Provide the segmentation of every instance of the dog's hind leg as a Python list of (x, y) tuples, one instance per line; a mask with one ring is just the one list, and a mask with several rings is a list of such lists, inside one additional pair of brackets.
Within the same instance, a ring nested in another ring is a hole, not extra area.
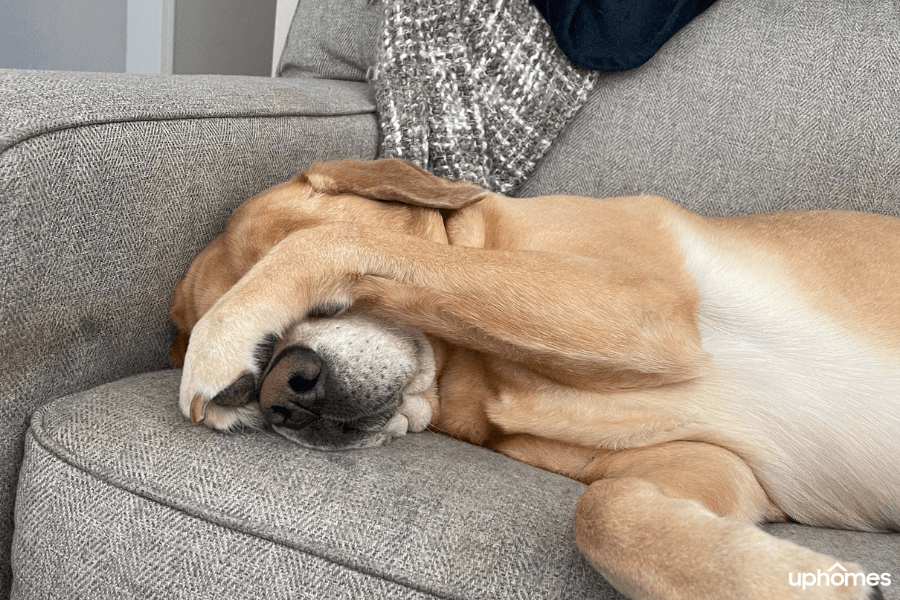
[[(717, 600), (735, 598), (754, 600), (825, 599), (869, 600), (881, 597), (879, 591), (866, 583), (865, 576), (842, 577), (841, 585), (819, 585), (808, 574), (826, 573), (837, 560), (771, 536), (753, 525), (754, 520), (783, 520), (783, 514), (772, 505), (744, 462), (723, 448), (696, 442), (674, 442), (657, 446), (608, 454), (594, 466), (596, 479), (579, 500), (575, 517), (576, 541), (587, 560), (617, 589), (635, 599), (664, 599)], [(854, 564), (842, 563), (849, 573), (862, 573)]]

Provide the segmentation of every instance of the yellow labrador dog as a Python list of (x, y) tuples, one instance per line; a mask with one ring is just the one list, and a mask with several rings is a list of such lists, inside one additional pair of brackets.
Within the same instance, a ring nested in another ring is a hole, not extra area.
[(428, 427), (589, 484), (574, 514), (577, 543), (587, 560), (619, 590), (635, 599), (878, 599), (889, 580), (851, 565), (839, 585), (801, 585), (790, 576), (828, 571), (837, 560), (770, 536), (753, 524), (792, 519), (808, 524), (869, 531), (900, 530), (900, 219), (850, 212), (789, 212), (734, 218), (703, 218), (656, 196), (599, 199), (557, 196), (513, 200), (466, 183), (450, 183), (400, 160), (322, 163), (243, 204), (222, 234), (201, 253), (175, 291), (171, 311), (180, 329), (172, 360), (184, 364), (179, 406), (190, 420), (220, 430), (262, 423), (303, 444), (322, 448), (363, 447)]

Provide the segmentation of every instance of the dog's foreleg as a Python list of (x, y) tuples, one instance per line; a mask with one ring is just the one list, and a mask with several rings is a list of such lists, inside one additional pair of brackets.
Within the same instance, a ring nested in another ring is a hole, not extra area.
[(411, 239), (409, 257), (389, 256), (388, 268), (371, 270), (355, 284), (355, 294), (369, 302), (371, 311), (453, 343), (521, 364), (551, 379), (571, 385), (589, 385), (594, 380), (611, 376), (629, 387), (640, 384), (658, 385), (691, 379), (704, 357), (695, 321), (696, 301), (691, 287), (678, 277), (659, 278), (641, 271), (622, 257), (602, 261), (573, 256), (536, 252), (511, 252), (440, 246)]
[[(674, 442), (653, 447), (615, 453), (605, 458), (606, 464), (595, 465), (602, 477), (591, 484), (578, 503), (575, 518), (576, 541), (587, 560), (619, 590), (635, 599), (720, 600), (724, 598), (743, 598), (751, 600), (826, 599), (873, 599), (881, 596), (863, 580), (841, 582), (845, 585), (816, 585), (806, 574), (828, 571), (836, 560), (764, 533), (752, 521), (776, 519), (781, 512), (772, 505), (744, 462), (723, 448), (695, 442)], [(841, 563), (851, 573), (862, 572), (854, 564)]]
[(198, 420), (206, 403), (239, 378), (259, 375), (255, 357), (257, 347), (268, 335), (277, 334), (321, 305), (366, 300), (374, 312), (446, 340), (519, 363), (558, 380), (590, 386), (592, 379), (612, 377), (624, 385), (649, 384), (642, 377), (649, 375), (657, 385), (691, 378), (704, 355), (695, 322), (697, 300), (689, 282), (669, 268), (652, 268), (656, 261), (613, 251), (602, 260), (553, 253), (496, 251), (441, 245), (412, 236), (366, 230), (353, 223), (338, 223), (294, 232), (273, 248), (204, 315), (194, 328), (187, 352), (181, 394), (181, 408)]

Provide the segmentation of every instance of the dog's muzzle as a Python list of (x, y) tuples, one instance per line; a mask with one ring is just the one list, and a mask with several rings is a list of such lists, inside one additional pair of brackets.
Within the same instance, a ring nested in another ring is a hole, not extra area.
[(333, 450), (374, 446), (411, 431), (423, 431), (431, 417), (431, 407), (422, 394), (432, 386), (435, 375), (434, 355), (430, 342), (419, 330), (350, 310), (332, 317), (308, 319), (295, 324), (280, 336), (269, 336), (257, 348), (259, 375), (247, 372), (211, 400), (212, 404), (237, 411), (252, 425), (264, 420), (278, 433), (300, 444), (319, 449)]
[(260, 410), (265, 419), (281, 434), (305, 445), (331, 449), (359, 447), (363, 445), (386, 425), (394, 415), (402, 402), (402, 394), (405, 381), (394, 374), (383, 373), (381, 379), (368, 377), (364, 383), (344, 372), (339, 363), (302, 345), (286, 347), (273, 358), (259, 392)]

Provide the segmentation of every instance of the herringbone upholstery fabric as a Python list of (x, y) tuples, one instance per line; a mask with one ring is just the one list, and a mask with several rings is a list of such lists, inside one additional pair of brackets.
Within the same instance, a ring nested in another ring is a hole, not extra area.
[(657, 55), (641, 67), (628, 72), (600, 75), (589, 100), (554, 144), (517, 196), (566, 193), (604, 197), (645, 193), (660, 194), (703, 214), (730, 215), (793, 209), (839, 208), (900, 215), (900, 43), (900, 4), (893, 0), (800, 1), (750, 2), (739, 0), (719, 0), (666, 43)]
[(0, 386), (0, 596), (9, 586), (8, 554), (16, 478), (28, 416), (43, 402), (135, 373), (165, 368), (174, 331), (166, 310), (172, 288), (199, 250), (221, 231), (230, 212), (246, 198), (293, 175), (316, 159), (375, 156), (377, 127), (367, 86), (350, 82), (288, 81), (247, 78), (158, 78), (121, 75), (0, 71), (0, 244)]
[(229, 76), (182, 76), (160, 77), (122, 74), (0, 70), (0, 152), (32, 136), (79, 126), (103, 123), (209, 118), (332, 116), (364, 114), (375, 109), (367, 86), (338, 81), (302, 82), (290, 79)]
[(620, 597), (583, 559), (574, 544), (571, 521), (583, 485), (473, 446), (432, 433), (412, 434), (379, 449), (330, 453), (307, 450), (274, 434), (259, 432), (229, 435), (190, 425), (176, 409), (180, 371), (166, 371), (134, 377), (66, 398), (39, 409), (32, 421), (19, 491), (13, 561), (16, 577), (13, 599), (150, 599), (293, 598), (326, 599), (464, 598), (471, 599), (538, 598), (542, 600)]
[[(621, 599), (579, 555), (571, 528), (574, 505), (585, 486), (482, 449), (431, 433), (411, 434), (379, 449), (330, 453), (307, 450), (271, 433), (251, 432), (229, 435), (190, 425), (176, 409), (180, 371), (164, 371), (131, 377), (45, 405), (35, 413), (27, 440), (17, 505), (13, 563), (16, 574), (12, 600), (71, 600), (268, 598), (351, 599), (449, 598), (472, 599)], [(774, 535), (863, 566), (869, 572), (896, 573), (898, 537), (779, 524), (765, 526)], [(895, 588), (885, 588), (885, 598), (896, 600)]]

